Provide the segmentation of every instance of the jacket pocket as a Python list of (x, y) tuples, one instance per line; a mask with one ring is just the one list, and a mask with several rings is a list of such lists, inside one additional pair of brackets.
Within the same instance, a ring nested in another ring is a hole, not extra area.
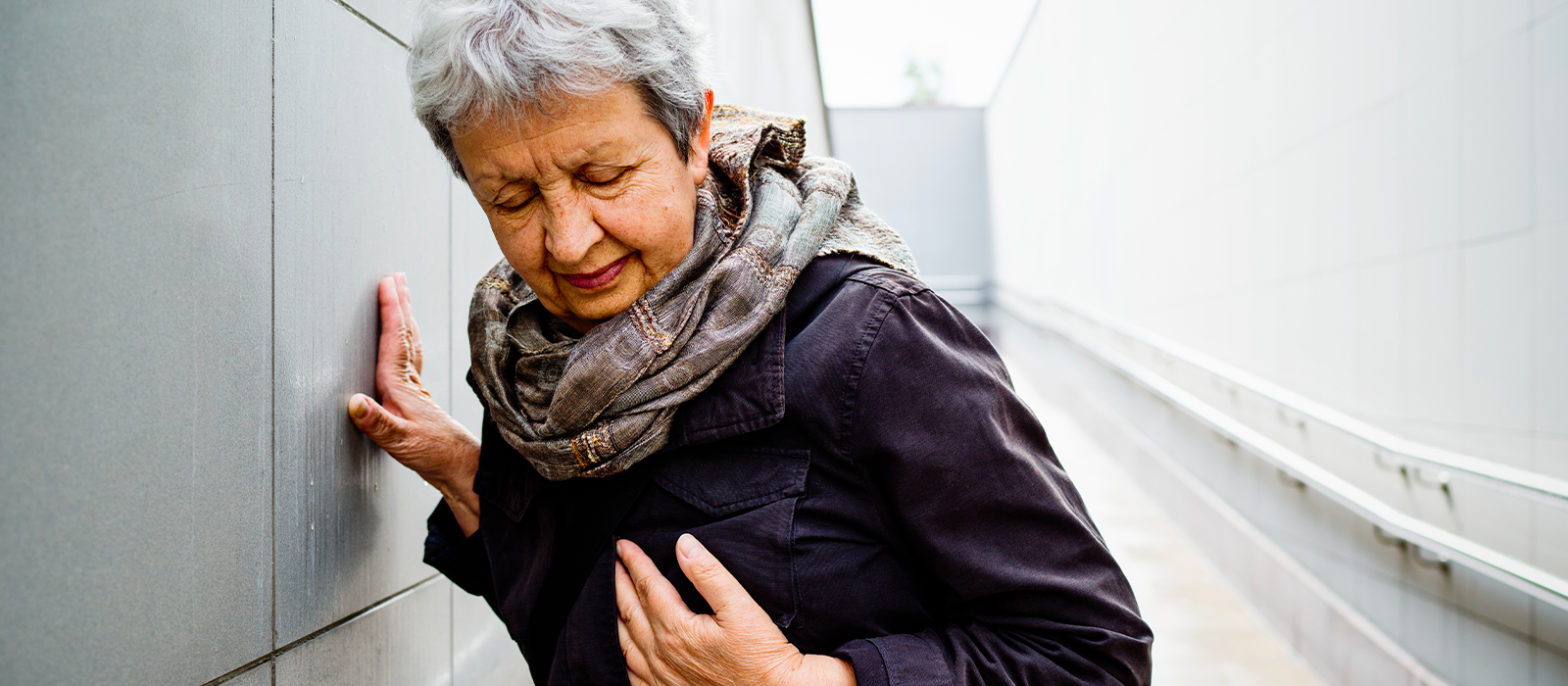
[(674, 559), (673, 545), (680, 533), (691, 533), (712, 553), (781, 627), (788, 627), (797, 615), (798, 597), (793, 557), (795, 504), (804, 491), (811, 451), (744, 446), (737, 448), (715, 446), (669, 455), (640, 506), (623, 523), (623, 530), (649, 554), (696, 612), (709, 612), (703, 599), (690, 586)]
[(781, 450), (752, 448), (741, 451), (712, 450), (685, 455), (672, 459), (655, 478), (655, 483), (682, 500), (712, 517), (723, 517), (785, 498), (801, 496), (804, 492), (806, 475), (809, 464), (809, 450)]

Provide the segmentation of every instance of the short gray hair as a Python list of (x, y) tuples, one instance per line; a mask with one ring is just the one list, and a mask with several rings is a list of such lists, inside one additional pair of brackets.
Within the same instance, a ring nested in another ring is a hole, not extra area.
[(459, 178), (465, 177), (452, 142), (450, 127), (489, 116), (506, 116), (541, 110), (544, 99), (562, 95), (590, 95), (622, 82), (636, 87), (648, 112), (668, 131), (684, 161), (704, 113), (706, 84), (701, 32), (676, 0), (424, 0), (409, 55), (408, 68), (414, 111)]

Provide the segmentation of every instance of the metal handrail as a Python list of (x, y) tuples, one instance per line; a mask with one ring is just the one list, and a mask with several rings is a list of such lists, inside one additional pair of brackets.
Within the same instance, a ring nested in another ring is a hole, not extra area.
[(1404, 513), (1236, 419), (1216, 409), (1189, 392), (1113, 350), (1054, 326), (1019, 302), (1024, 300), (1002, 292), (996, 301), (1004, 311), (1037, 328), (1046, 329), (1147, 390), (1162, 397), (1200, 421), (1217, 434), (1259, 456), (1292, 479), (1359, 515), (1373, 526), (1374, 535), (1394, 538), (1417, 548), (1416, 555), (1434, 565), (1456, 563), (1516, 589), (1559, 610), (1568, 613), (1568, 582), (1550, 573)]
[[(1423, 474), (1423, 469), (1448, 471), (1455, 476), (1561, 508), (1568, 508), (1568, 481), (1417, 442), (1372, 425), (1156, 334), (1051, 300), (1046, 302), (1118, 335), (1132, 340), (1218, 377), (1235, 386), (1259, 395), (1298, 414), (1334, 428), (1367, 444), (1375, 450), (1374, 457), (1380, 465), (1413, 475), (1413, 479), (1446, 489), (1447, 475), (1439, 473), (1435, 478)], [(1001, 289), (997, 302), (1015, 301), (1018, 305), (1007, 309), (1016, 313), (1016, 307), (1034, 308), (1040, 303)]]

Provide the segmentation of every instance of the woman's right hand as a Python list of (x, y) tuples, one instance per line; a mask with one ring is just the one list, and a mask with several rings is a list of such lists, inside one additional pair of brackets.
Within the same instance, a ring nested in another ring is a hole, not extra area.
[(478, 464), (479, 441), (434, 402), (421, 380), (423, 358), (418, 329), (412, 314), (411, 297), (403, 273), (381, 279), (378, 290), (381, 328), (374, 385), (381, 402), (356, 392), (348, 401), (348, 413), (355, 425), (398, 461), (418, 474), (442, 493), (464, 533), (471, 534), (478, 528), (479, 502), (471, 487)]

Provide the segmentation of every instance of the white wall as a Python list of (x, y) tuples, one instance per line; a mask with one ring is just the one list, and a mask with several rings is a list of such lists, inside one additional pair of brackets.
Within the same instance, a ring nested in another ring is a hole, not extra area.
[[(1563, 0), (1197, 0), (1193, 2), (1042, 0), (987, 116), (997, 284), (1006, 292), (1061, 301), (1085, 312), (1144, 329), (1408, 438), (1559, 478), (1568, 477), (1568, 156), (1568, 3)], [(1368, 544), (1366, 533), (1312, 537), (1313, 520), (1270, 534), (1327, 586), (1434, 669), (1460, 683), (1556, 683), (1568, 670), (1562, 614), (1484, 592), (1459, 569), (1423, 583), (1409, 562), (1370, 563), (1349, 553)], [(1562, 543), (1568, 510), (1502, 493), (1425, 492), (1367, 465), (1368, 455), (1330, 455), (1336, 444), (1320, 440), (1314, 458), (1368, 491), (1417, 499), (1422, 518), (1555, 575), (1568, 574)], [(1244, 473), (1211, 472), (1204, 480), (1228, 502), (1247, 503)], [(1263, 510), (1295, 501), (1272, 495)], [(1222, 454), (1195, 457), (1190, 469)]]
[(832, 149), (818, 67), (810, 0), (686, 0), (694, 17), (708, 28), (712, 58), (711, 71), (716, 101), (791, 115), (806, 120), (808, 152), (815, 155), (828, 155)]
[(1558, 0), (1365, 0), (1306, 1), (1204, 0), (1196, 2), (1043, 0), (988, 115), (997, 279), (1004, 289), (1054, 297), (1143, 327), (1409, 437), (1559, 477), (1568, 476), (1568, 215), (1568, 3)]
[(921, 278), (956, 304), (979, 305), (984, 302), (984, 290), (990, 279), (991, 255), (988, 187), (986, 177), (984, 109), (964, 107), (915, 107), (907, 108), (832, 108), (830, 116), (836, 136), (834, 155), (852, 166), (862, 201), (903, 236), (914, 253)]

